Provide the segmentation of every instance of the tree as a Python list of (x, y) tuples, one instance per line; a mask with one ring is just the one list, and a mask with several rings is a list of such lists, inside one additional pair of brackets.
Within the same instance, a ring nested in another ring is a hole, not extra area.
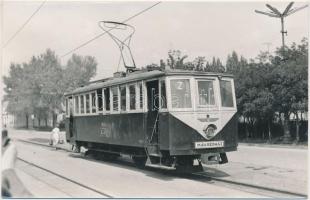
[[(265, 63), (263, 64), (269, 63), (272, 58), (271, 54), (267, 51), (260, 51), (260, 52), (256, 58), (256, 61), (257, 59), (259, 63)], [(254, 63), (254, 60), (253, 61)]]
[[(32, 111), (32, 104), (31, 93), (29, 87), (27, 87), (28, 83), (24, 73), (23, 72), (23, 66), (19, 64), (16, 64), (12, 63), (10, 67), (9, 75), (8, 77), (4, 76), (3, 79), (5, 86), (4, 90), (6, 93), (3, 100), (8, 102), (7, 108), (7, 112), (12, 113), (19, 113), (20, 115), (24, 115), (26, 119), (26, 125), (28, 129), (28, 124), (29, 116)], [(24, 66), (27, 64), (23, 64)]]
[(64, 88), (66, 89), (65, 92), (70, 91), (78, 87), (79, 86), (84, 85), (88, 83), (90, 79), (96, 75), (96, 71), (97, 63), (94, 57), (88, 56), (79, 56), (75, 54), (73, 54), (71, 58), (68, 60), (65, 70), (64, 68), (63, 79), (66, 86)]
[[(308, 48), (308, 43), (306, 39), (303, 39), (300, 45), (293, 44), (285, 49), (278, 49), (275, 55), (260, 53), (257, 64), (253, 59), (249, 64), (243, 57), (239, 59), (236, 53), (228, 56), (227, 67), (235, 76), (236, 95), (239, 113), (245, 118), (248, 123), (252, 126), (260, 121), (267, 124), (269, 141), (272, 137), (270, 127), (274, 117), (278, 112), (281, 120), (284, 132), (284, 138), (287, 142), (291, 136), (289, 129), (289, 121), (292, 114), (296, 117), (296, 136), (295, 141), (299, 141), (299, 123), (301, 114), (307, 111), (307, 104), (305, 103), (308, 99), (307, 95), (308, 91), (307, 84)], [(240, 67), (236, 67), (237, 59)], [(263, 129), (262, 136), (265, 136)]]
[(194, 66), (194, 70), (197, 71), (203, 71), (204, 64), (206, 61), (205, 57), (201, 56), (199, 56), (195, 58), (193, 62)]
[(159, 65), (161, 69), (166, 69), (166, 64), (163, 59), (160, 59), (160, 65)]
[(184, 60), (189, 56), (185, 55), (182, 55), (181, 51), (179, 50), (171, 50), (168, 52), (167, 67), (168, 65), (170, 69), (185, 69)]
[(3, 100), (8, 101), (7, 112), (15, 114), (24, 114), (26, 118), (26, 123), (28, 128), (29, 115), (34, 114), (40, 121), (42, 117), (46, 121), (49, 114), (52, 114), (53, 118), (53, 124), (55, 124), (56, 118), (56, 114), (62, 112), (64, 97), (64, 93), (86, 83), (95, 75), (97, 63), (93, 57), (88, 56), (84, 57), (75, 55), (68, 61), (67, 67), (63, 67), (61, 66), (58, 58), (54, 52), (49, 49), (39, 56), (33, 56), (29, 62), (30, 63), (16, 64), (11, 63), (9, 76), (4, 76), (3, 79), (6, 86), (4, 89), (6, 93)]
[(226, 70), (228, 73), (237, 74), (240, 70), (240, 65), (238, 56), (236, 52), (234, 50), (231, 55), (228, 55), (226, 63)]
[(218, 72), (223, 73), (225, 70), (224, 65), (223, 67), (222, 63), (219, 58), (214, 57), (213, 56), (212, 61), (211, 65), (208, 61), (205, 66), (205, 71), (214, 72)]
[[(275, 66), (275, 67), (272, 73), (273, 84), (272, 87), (272, 91), (275, 95), (276, 99), (276, 108), (283, 116), (282, 120), (284, 131), (284, 138), (288, 141), (291, 137), (288, 125), (289, 120), (291, 114), (295, 114), (297, 121), (296, 126), (300, 126), (299, 125), (298, 120), (298, 113), (305, 112), (306, 106), (301, 106), (304, 102), (308, 100), (308, 81), (307, 83), (308, 75), (307, 67), (308, 65), (308, 41), (304, 38), (299, 46), (294, 43), (290, 47), (283, 49), (278, 49), (275, 56), (273, 57), (271, 61)], [(300, 140), (299, 139), (299, 133), (297, 133), (296, 141)], [(296, 129), (300, 132), (298, 127)]]

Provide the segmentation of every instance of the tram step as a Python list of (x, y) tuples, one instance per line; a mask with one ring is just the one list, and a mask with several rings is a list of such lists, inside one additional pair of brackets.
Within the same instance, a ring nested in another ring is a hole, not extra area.
[(147, 163), (146, 166), (150, 167), (163, 169), (170, 170), (175, 170), (176, 168), (175, 167), (171, 167), (162, 165), (155, 164)]
[(161, 154), (155, 153), (150, 153), (149, 156), (161, 157)]
[(161, 154), (159, 150), (159, 146), (156, 144), (152, 145), (148, 145), (147, 147), (148, 155), (153, 156), (161, 156)]

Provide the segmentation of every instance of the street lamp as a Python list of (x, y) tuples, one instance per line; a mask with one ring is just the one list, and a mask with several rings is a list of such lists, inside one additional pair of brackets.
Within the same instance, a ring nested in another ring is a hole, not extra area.
[(266, 6), (272, 11), (266, 12), (255, 10), (255, 12), (261, 14), (266, 15), (270, 17), (279, 18), (281, 19), (281, 26), (282, 42), (282, 46), (284, 50), (285, 44), (285, 35), (287, 35), (287, 31), (284, 30), (284, 18), (298, 11), (307, 7), (309, 5), (305, 5), (298, 8), (291, 9), (294, 3), (295, 2), (291, 2), (286, 8), (282, 14), (277, 8), (270, 6), (272, 5), (266, 4)]

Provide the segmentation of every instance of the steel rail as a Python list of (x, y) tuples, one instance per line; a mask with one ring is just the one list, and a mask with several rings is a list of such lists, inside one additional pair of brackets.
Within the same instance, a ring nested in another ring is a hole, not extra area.
[(197, 175), (208, 178), (215, 181), (227, 183), (234, 185), (249, 187), (250, 188), (263, 190), (271, 192), (286, 194), (294, 196), (303, 197), (307, 197), (308, 195), (301, 193), (294, 192), (290, 191), (273, 188), (266, 187), (264, 186), (260, 186), (258, 185), (241, 182), (230, 180), (223, 179), (205, 175), (197, 173), (194, 173), (194, 175)]
[(78, 182), (74, 180), (57, 173), (45, 168), (28, 161), (25, 160), (19, 157), (17, 159), (23, 162), (40, 169), (44, 171), (54, 175), (65, 180), (75, 184), (79, 186), (87, 189), (94, 192), (99, 194), (105, 197), (112, 198), (114, 198), (115, 197), (104, 192), (98, 191), (100, 190), (95, 189), (83, 184)]
[[(194, 175), (198, 177), (196, 178), (204, 177), (215, 181), (227, 183), (233, 185), (242, 186), (250, 188), (263, 190), (271, 192), (286, 194), (290, 195), (295, 196), (306, 198), (309, 196), (306, 194), (295, 192), (284, 190), (262, 186), (252, 184), (241, 182), (223, 179), (205, 175), (200, 173), (192, 173), (189, 175)], [(50, 147), (49, 145), (42, 144), (25, 140), (17, 139), (19, 141), (32, 144), (41, 146)], [(147, 170), (151, 170), (154, 168), (150, 167), (148, 167), (144, 169)], [(69, 150), (64, 148), (60, 148), (60, 149), (70, 152)], [(192, 177), (188, 177), (186, 178), (190, 178)]]

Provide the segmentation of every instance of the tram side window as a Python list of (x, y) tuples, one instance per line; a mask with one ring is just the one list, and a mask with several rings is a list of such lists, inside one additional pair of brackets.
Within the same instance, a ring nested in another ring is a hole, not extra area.
[(91, 93), (91, 111), (92, 113), (96, 113), (96, 93)]
[(68, 99), (65, 100), (66, 107), (65, 105), (66, 109), (66, 115), (69, 116), (68, 102)]
[(165, 80), (161, 80), (160, 83), (161, 90), (160, 103), (161, 108), (167, 108), (166, 93), (166, 87)]
[(105, 110), (108, 111), (110, 111), (110, 88), (106, 88), (104, 91), (105, 106)]
[(120, 88), (121, 102), (121, 111), (126, 111), (126, 86), (121, 86)]
[(171, 95), (172, 99), (171, 100), (172, 108), (190, 108), (192, 107), (191, 98), (190, 84), (189, 79), (179, 79), (177, 80), (171, 80)]
[(84, 106), (84, 95), (81, 95), (80, 98), (80, 108), (81, 114), (84, 114), (85, 113)]
[(142, 82), (140, 82), (138, 83), (139, 93), (139, 103), (140, 101), (139, 105), (140, 109), (143, 109), (143, 87)]
[(86, 113), (90, 113), (90, 95), (88, 94), (86, 94)]
[(73, 115), (73, 105), (74, 107), (73, 102), (73, 98), (71, 97), (69, 97), (69, 103), (68, 101), (69, 107), (69, 115)]
[(79, 114), (79, 96), (75, 96), (75, 108), (74, 111), (75, 109), (75, 114)]
[(135, 85), (129, 85), (129, 104), (130, 110), (135, 110), (136, 108), (136, 89)]
[(112, 89), (111, 87), (112, 97), (112, 101), (113, 111), (119, 111), (119, 100), (118, 87), (113, 87)]
[(98, 110), (99, 112), (103, 111), (103, 100), (102, 89), (98, 89), (97, 92), (97, 100)]
[(233, 107), (234, 105), (233, 101), (233, 97), (231, 81), (223, 80), (221, 80), (220, 83), (221, 99), (223, 108), (224, 107)]

